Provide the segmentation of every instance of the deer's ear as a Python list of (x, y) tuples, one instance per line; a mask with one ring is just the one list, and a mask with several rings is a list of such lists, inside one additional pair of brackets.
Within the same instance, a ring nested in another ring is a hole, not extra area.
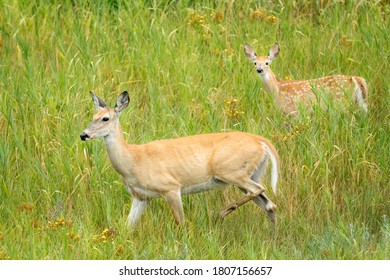
[(107, 108), (107, 106), (104, 101), (97, 96), (91, 91), (90, 92), (91, 96), (94, 103), (95, 107), (98, 111), (100, 111), (106, 108)]
[(250, 45), (246, 44), (244, 46), (244, 51), (247, 57), (253, 61), (254, 61), (258, 58), (257, 57), (254, 50)]
[(268, 59), (272, 60), (276, 58), (278, 55), (280, 51), (280, 47), (278, 43), (275, 43), (270, 49), (268, 56)]
[(129, 96), (127, 91), (123, 91), (119, 97), (118, 97), (115, 108), (114, 107), (115, 112), (120, 112), (126, 108), (128, 108), (127, 107), (129, 103)]

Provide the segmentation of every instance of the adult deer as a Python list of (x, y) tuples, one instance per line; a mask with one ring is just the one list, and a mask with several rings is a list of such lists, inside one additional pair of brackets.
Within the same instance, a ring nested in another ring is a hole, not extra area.
[(249, 195), (257, 194), (253, 198), (254, 202), (266, 211), (273, 222), (276, 218), (276, 205), (263, 193), (265, 189), (259, 182), (265, 170), (269, 158), (272, 164), (272, 171), (271, 180), (273, 191), (276, 192), (279, 164), (278, 155), (273, 145), (265, 138), (255, 135), (239, 132), (234, 132), (194, 135), (176, 139), (155, 141), (140, 145), (132, 145), (125, 142), (119, 121), (120, 113), (129, 105), (129, 94), (125, 91), (118, 98), (114, 109), (108, 108), (102, 100), (91, 92), (93, 101), (98, 113), (94, 115), (92, 123), (81, 133), (80, 138), (84, 141), (100, 137), (104, 139), (108, 156), (115, 170), (121, 175), (127, 190), (133, 197), (131, 209), (127, 219), (129, 225), (134, 225), (140, 217), (151, 199), (158, 197), (164, 197), (172, 209), (176, 224), (184, 223), (184, 216), (181, 195), (197, 193), (233, 184)]
[(358, 104), (364, 112), (367, 112), (367, 106), (366, 102), (368, 91), (366, 81), (361, 77), (340, 75), (328, 76), (316, 79), (296, 81), (282, 80), (276, 77), (269, 66), (278, 55), (280, 51), (279, 44), (276, 43), (271, 47), (268, 56), (257, 56), (253, 48), (249, 45), (245, 43), (244, 50), (247, 57), (254, 62), (255, 68), (264, 85), (266, 91), (274, 96), (277, 105), (285, 114), (296, 114), (300, 104), (311, 110), (312, 104), (317, 103), (320, 97), (317, 93), (329, 93), (336, 99), (343, 98), (346, 92), (352, 93), (352, 97)]

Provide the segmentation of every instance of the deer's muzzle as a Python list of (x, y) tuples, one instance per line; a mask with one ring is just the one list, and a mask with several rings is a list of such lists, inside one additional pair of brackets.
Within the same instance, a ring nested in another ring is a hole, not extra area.
[(88, 140), (90, 138), (89, 135), (84, 132), (83, 131), (80, 135), (81, 140), (84, 141)]

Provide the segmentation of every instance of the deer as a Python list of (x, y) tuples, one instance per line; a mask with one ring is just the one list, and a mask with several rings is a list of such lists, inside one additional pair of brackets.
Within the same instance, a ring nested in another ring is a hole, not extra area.
[(352, 98), (366, 114), (368, 110), (366, 101), (368, 92), (368, 87), (364, 78), (356, 76), (339, 75), (327, 76), (315, 79), (307, 80), (281, 80), (273, 73), (270, 67), (273, 60), (278, 57), (280, 50), (279, 44), (275, 43), (270, 49), (267, 56), (257, 56), (253, 48), (247, 44), (244, 45), (244, 51), (247, 57), (254, 63), (255, 69), (262, 81), (264, 87), (267, 92), (273, 96), (277, 107), (286, 115), (297, 115), (299, 106), (303, 106), (311, 112), (312, 106), (320, 101), (322, 96), (317, 93), (324, 94), (326, 98), (328, 93), (331, 97), (340, 100), (345, 96), (347, 92), (351, 93)]
[(273, 144), (266, 138), (252, 134), (236, 131), (193, 135), (174, 139), (166, 139), (154, 141), (144, 144), (129, 144), (125, 141), (119, 120), (120, 114), (129, 104), (129, 95), (127, 91), (122, 92), (118, 97), (114, 108), (108, 108), (103, 100), (90, 91), (97, 112), (89, 125), (80, 135), (82, 142), (97, 138), (103, 138), (108, 156), (114, 169), (120, 174), (126, 189), (133, 198), (131, 208), (127, 219), (127, 223), (131, 229), (139, 219), (147, 206), (153, 198), (164, 198), (168, 203), (172, 211), (176, 224), (181, 225), (185, 222), (182, 200), (182, 195), (188, 195), (234, 185), (251, 198), (246, 201), (251, 200), (265, 211), (274, 224), (276, 220), (276, 205), (264, 194), (265, 188), (260, 181), (270, 160), (272, 164), (271, 179), (272, 190), (276, 193), (279, 170), (279, 156)]

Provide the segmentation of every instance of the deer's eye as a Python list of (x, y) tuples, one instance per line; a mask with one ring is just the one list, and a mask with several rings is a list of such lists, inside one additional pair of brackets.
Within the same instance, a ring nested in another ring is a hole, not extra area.
[(269, 63), (267, 62), (264, 64), (269, 65)]
[(103, 117), (102, 120), (104, 122), (106, 122), (110, 119), (107, 117)]
[(254, 62), (254, 65), (257, 65), (257, 62)]

